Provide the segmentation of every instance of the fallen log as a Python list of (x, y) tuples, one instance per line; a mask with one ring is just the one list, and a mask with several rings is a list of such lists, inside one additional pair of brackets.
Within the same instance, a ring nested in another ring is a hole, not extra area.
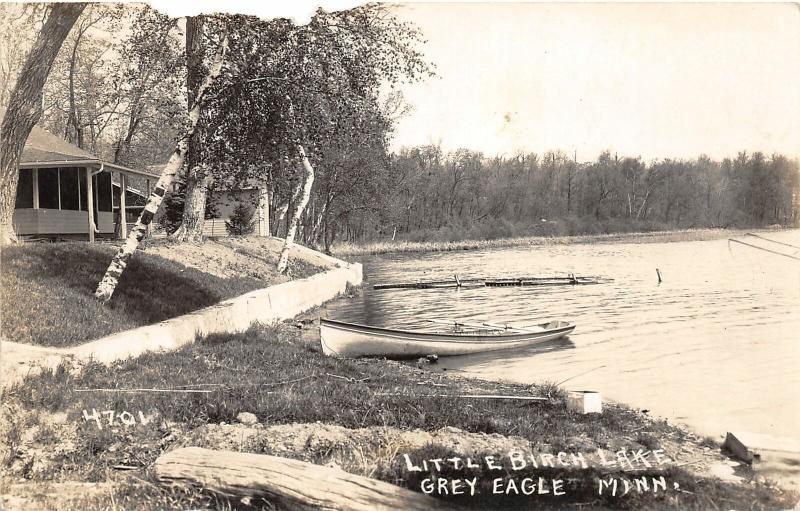
[(152, 468), (162, 483), (197, 486), (218, 494), (233, 497), (254, 499), (260, 497), (265, 499), (277, 509), (296, 510), (367, 510), (384, 509), (424, 510), (455, 509), (443, 501), (391, 484), (351, 474), (342, 470), (280, 457), (228, 451), (218, 451), (196, 447), (186, 447), (171, 451), (159, 457)]

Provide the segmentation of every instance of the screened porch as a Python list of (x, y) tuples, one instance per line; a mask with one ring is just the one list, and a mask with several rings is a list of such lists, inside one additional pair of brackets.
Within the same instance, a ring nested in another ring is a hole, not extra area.
[[(95, 236), (114, 237), (120, 206), (126, 211), (124, 228), (117, 229), (115, 233), (124, 237), (144, 205), (153, 176), (143, 176), (138, 172), (112, 171), (108, 163), (97, 166), (73, 166), (21, 168), (20, 173), (13, 221), (17, 233), (24, 236), (73, 237), (88, 237), (91, 241)], [(128, 185), (128, 179), (132, 176), (143, 182), (145, 190), (139, 190)], [(123, 198), (120, 192), (124, 185), (126, 192)]]

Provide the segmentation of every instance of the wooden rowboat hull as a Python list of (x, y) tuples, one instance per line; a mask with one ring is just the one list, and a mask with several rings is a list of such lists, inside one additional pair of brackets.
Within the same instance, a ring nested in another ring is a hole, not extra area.
[(564, 321), (555, 321), (541, 324), (535, 327), (528, 327), (532, 331), (494, 334), (448, 333), (396, 330), (322, 319), (320, 319), (320, 335), (323, 352), (329, 356), (354, 358), (361, 357), (411, 358), (431, 355), (448, 356), (469, 354), (525, 347), (557, 339), (569, 334), (575, 329), (575, 325)]

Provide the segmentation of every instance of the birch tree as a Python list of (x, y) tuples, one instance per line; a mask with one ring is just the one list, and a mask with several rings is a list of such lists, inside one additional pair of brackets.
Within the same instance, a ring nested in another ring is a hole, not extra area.
[(177, 173), (183, 165), (188, 148), (188, 142), (196, 130), (203, 108), (208, 101), (212, 86), (222, 70), (224, 59), (228, 44), (227, 36), (225, 35), (207, 75), (198, 89), (191, 107), (188, 113), (188, 128), (178, 142), (174, 151), (148, 199), (147, 203), (130, 233), (125, 243), (114, 257), (96, 291), (95, 296), (105, 304), (110, 300), (128, 263), (144, 236), (147, 228), (158, 210)]
[[(430, 69), (414, 47), (420, 38), (415, 28), (394, 18), (389, 7), (370, 5), (335, 13), (317, 12), (308, 25), (297, 26), (284, 19), (266, 21), (240, 15), (232, 22), (230, 70), (221, 79), (224, 94), (218, 95), (208, 109), (208, 122), (204, 124), (203, 164), (212, 171), (215, 182), (234, 188), (238, 184), (256, 181), (268, 184), (275, 212), (284, 212), (288, 220), (287, 231), (294, 224), (292, 239), (297, 240), (298, 230), (306, 224), (305, 234), (312, 234), (318, 219), (310, 218), (305, 207), (320, 201), (318, 212), (328, 211), (324, 205), (330, 198), (316, 199), (312, 180), (308, 180), (308, 167), (315, 176), (328, 172), (327, 160), (338, 150), (337, 156), (355, 154), (358, 150), (349, 131), (380, 125), (384, 131), (376, 138), (385, 139), (390, 123), (371, 123), (372, 116), (381, 116), (378, 97), (381, 86), (427, 73)], [(192, 200), (193, 190), (187, 190), (186, 202), (202, 207), (204, 200)], [(311, 195), (305, 201), (303, 191), (308, 187)], [(200, 210), (191, 213), (196, 217), (203, 216)], [(377, 145), (385, 152), (385, 142)], [(336, 169), (352, 167), (344, 163)]]
[(42, 111), (42, 90), (53, 63), (65, 39), (86, 5), (82, 3), (58, 3), (53, 5), (20, 72), (15, 85), (9, 97), (7, 107), (0, 128), (0, 244), (13, 243), (17, 241), (12, 222), (19, 176), (19, 158), (32, 128), (39, 121)]
[(298, 143), (297, 148), (298, 154), (305, 173), (305, 179), (301, 196), (300, 201), (294, 211), (280, 255), (277, 265), (277, 273), (285, 273), (288, 268), (288, 259), (290, 248), (294, 245), (294, 241), (301, 216), (307, 205), (311, 196), (312, 187), (314, 182), (314, 170), (308, 158), (302, 145)]

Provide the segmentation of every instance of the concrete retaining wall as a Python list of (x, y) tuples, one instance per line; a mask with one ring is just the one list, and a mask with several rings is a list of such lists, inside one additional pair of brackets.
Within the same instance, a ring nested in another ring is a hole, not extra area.
[(358, 285), (362, 283), (362, 266), (357, 263), (348, 263), (300, 246), (294, 246), (293, 250), (303, 251), (335, 268), (301, 280), (292, 281), (254, 291), (201, 310), (158, 323), (118, 333), (67, 350), (79, 358), (90, 358), (105, 363), (138, 355), (147, 351), (160, 350), (171, 350), (193, 342), (198, 335), (241, 332), (257, 322), (265, 324), (289, 319), (307, 310), (320, 305), (346, 290), (347, 284)]

